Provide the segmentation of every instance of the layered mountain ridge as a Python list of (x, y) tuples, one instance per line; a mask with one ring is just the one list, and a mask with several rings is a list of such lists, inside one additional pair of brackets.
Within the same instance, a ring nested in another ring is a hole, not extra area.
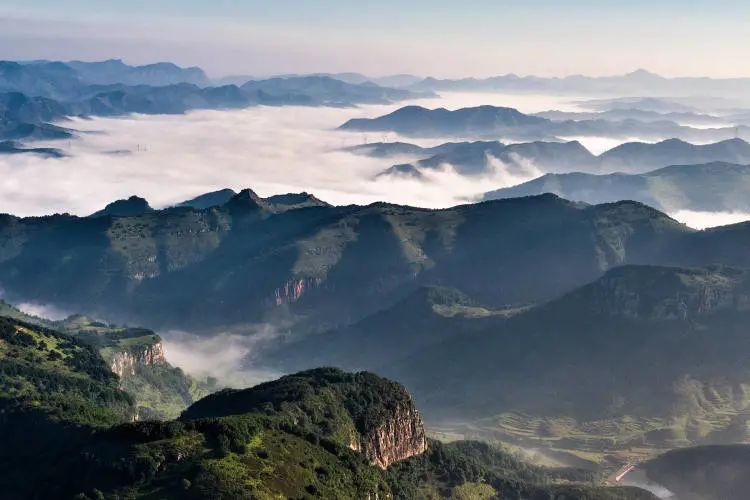
[[(743, 265), (742, 226), (728, 228), (722, 245), (715, 244), (719, 233), (697, 233), (650, 208), (631, 202), (592, 206), (571, 203), (551, 195), (459, 206), (441, 211), (382, 204), (333, 208), (304, 195), (304, 203), (291, 205), (263, 200), (246, 190), (222, 205), (200, 210), (180, 206), (129, 217), (82, 218), (66, 215), (24, 219), (4, 215), (0, 220), (0, 280), (12, 301), (41, 300), (91, 315), (158, 326), (209, 328), (260, 320), (268, 313), (288, 311), (294, 317), (306, 317), (310, 326), (351, 322), (396, 301), (422, 285), (438, 284), (456, 288), (491, 308), (546, 300), (597, 277), (604, 269), (627, 263), (719, 263)], [(533, 266), (543, 274), (529, 273)], [(555, 249), (546, 243), (555, 240)]]

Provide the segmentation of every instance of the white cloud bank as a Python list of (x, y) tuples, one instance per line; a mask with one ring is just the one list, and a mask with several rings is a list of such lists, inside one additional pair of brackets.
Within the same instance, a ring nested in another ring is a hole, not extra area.
[(272, 342), (279, 337), (278, 329), (269, 324), (263, 324), (242, 333), (223, 333), (208, 337), (182, 332), (159, 332), (163, 340), (165, 355), (170, 363), (199, 378), (215, 377), (221, 385), (232, 387), (249, 387), (265, 381), (277, 378), (284, 373), (265, 368), (261, 369), (253, 368), (253, 356), (256, 349), (263, 343)]
[[(369, 142), (402, 140), (429, 147), (455, 138), (414, 140), (391, 133), (357, 133), (338, 131), (337, 127), (350, 118), (380, 116), (408, 103), (386, 106), (364, 106), (359, 108), (263, 107), (224, 111), (197, 111), (182, 115), (135, 115), (117, 118), (74, 119), (63, 124), (82, 131), (78, 139), (47, 144), (65, 150), (71, 156), (58, 159), (27, 155), (0, 156), (0, 212), (25, 216), (67, 212), (82, 215), (93, 213), (112, 201), (135, 194), (147, 198), (154, 207), (163, 207), (213, 190), (229, 187), (237, 190), (248, 187), (265, 196), (282, 193), (308, 191), (333, 204), (363, 204), (380, 201), (426, 207), (441, 208), (476, 200), (485, 192), (525, 182), (541, 174), (532, 164), (510, 170), (502, 162), (491, 159), (489, 172), (481, 176), (466, 177), (456, 174), (450, 166), (423, 172), (423, 180), (400, 176), (374, 177), (393, 164), (414, 159), (375, 159), (343, 152), (340, 148)], [(481, 93), (449, 93), (440, 98), (414, 102), (429, 108), (444, 107), (449, 109), (486, 104), (514, 107), (527, 114), (552, 109), (576, 111), (580, 98), (544, 95)], [(679, 211), (671, 215), (692, 227), (701, 228), (748, 220), (748, 214)], [(578, 138), (596, 154), (622, 143), (611, 138)]]
[[(145, 197), (155, 206), (160, 207), (216, 189), (250, 187), (263, 196), (288, 192), (308, 191), (333, 204), (366, 203), (384, 201), (428, 207), (445, 207), (468, 201), (484, 192), (529, 179), (510, 176), (498, 164), (491, 174), (478, 178), (465, 179), (448, 169), (429, 173), (427, 182), (405, 179), (381, 178), (373, 181), (373, 176), (397, 162), (386, 159), (374, 159), (339, 151), (343, 147), (368, 142), (402, 140), (430, 146), (445, 140), (416, 141), (391, 134), (368, 134), (344, 132), (334, 129), (350, 118), (380, 116), (406, 103), (389, 106), (367, 106), (359, 108), (258, 107), (227, 111), (197, 111), (182, 115), (139, 115), (117, 118), (74, 119), (66, 125), (83, 132), (78, 139), (48, 144), (63, 149), (71, 156), (59, 159), (25, 155), (0, 156), (0, 211), (20, 215), (36, 215), (64, 212), (86, 215), (100, 209), (110, 201), (135, 194)], [(526, 113), (550, 108), (573, 109), (573, 99), (549, 96), (486, 94), (452, 94), (445, 98), (416, 102), (427, 107), (445, 106), (452, 109), (484, 103), (517, 107)]]
[(709, 212), (685, 210), (680, 210), (669, 214), (672, 218), (694, 229), (703, 229), (712, 227), (728, 225), (742, 222), (750, 220), (750, 213), (736, 212)]

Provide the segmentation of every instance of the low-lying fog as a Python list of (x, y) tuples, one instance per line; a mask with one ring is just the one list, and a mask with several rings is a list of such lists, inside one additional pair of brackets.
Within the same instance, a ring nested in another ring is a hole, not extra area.
[[(262, 196), (288, 192), (308, 191), (333, 204), (367, 203), (381, 201), (437, 208), (473, 201), (484, 192), (520, 183), (538, 176), (540, 172), (531, 165), (521, 174), (510, 175), (500, 161), (494, 162), (492, 172), (482, 177), (462, 177), (449, 168), (427, 172), (423, 180), (373, 176), (399, 161), (395, 159), (375, 159), (344, 152), (340, 148), (369, 142), (401, 140), (426, 145), (435, 145), (455, 138), (416, 140), (392, 134), (369, 134), (342, 132), (334, 129), (350, 118), (380, 116), (406, 104), (395, 105), (352, 108), (298, 107), (254, 107), (242, 110), (191, 112), (185, 115), (134, 115), (118, 118), (75, 119), (62, 124), (83, 132), (77, 139), (46, 144), (63, 149), (70, 156), (58, 159), (26, 154), (0, 157), (0, 211), (20, 215), (39, 215), (60, 212), (86, 215), (100, 209), (108, 202), (135, 194), (145, 197), (154, 207), (162, 207), (215, 189), (251, 187)], [(431, 108), (443, 106), (450, 109), (485, 104), (508, 106), (530, 113), (546, 110), (580, 111), (579, 98), (569, 96), (447, 93), (438, 99), (421, 100), (415, 103)], [(621, 140), (583, 137), (579, 139), (596, 154), (619, 144)], [(703, 226), (708, 218), (701, 216), (698, 225)], [(692, 225), (692, 218), (685, 214), (684, 221)]]

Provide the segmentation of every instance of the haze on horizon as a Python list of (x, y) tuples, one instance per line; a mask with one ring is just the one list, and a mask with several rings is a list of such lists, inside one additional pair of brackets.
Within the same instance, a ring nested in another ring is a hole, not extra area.
[(750, 76), (750, 64), (745, 53), (750, 37), (745, 24), (750, 14), (750, 3), (731, 0), (681, 2), (670, 0), (660, 2), (575, 0), (566, 2), (535, 0), (523, 2), (476, 0), (463, 4), (445, 0), (400, 2), (389, 0), (370, 4), (333, 0), (323, 3), (298, 0), (249, 1), (217, 0), (209, 3), (196, 0), (129, 1), (55, 0), (5, 0), (0, 7), (0, 59), (102, 60), (117, 57), (135, 65), (169, 60), (185, 66), (199, 65), (212, 76), (239, 74), (265, 76), (269, 74), (356, 71), (375, 76), (402, 73), (441, 77), (484, 76), (512, 73), (546, 76), (623, 74), (641, 67), (666, 76), (700, 76), (723, 77)]

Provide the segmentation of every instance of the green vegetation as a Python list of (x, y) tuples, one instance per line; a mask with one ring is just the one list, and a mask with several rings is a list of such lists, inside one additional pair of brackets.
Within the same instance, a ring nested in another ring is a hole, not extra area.
[(151, 330), (107, 324), (82, 315), (73, 315), (61, 321), (53, 321), (27, 314), (0, 299), (0, 316), (12, 318), (31, 324), (63, 332), (95, 348), (113, 370), (117, 368), (115, 360), (119, 359), (119, 366), (127, 365), (127, 370), (118, 372), (120, 379), (120, 387), (134, 398), (136, 406), (138, 419), (165, 419), (176, 418), (188, 406), (202, 397), (216, 390), (216, 381), (212, 379), (200, 381), (186, 374), (179, 368), (171, 366), (163, 357), (161, 342), (163, 340)]
[[(404, 387), (369, 373), (352, 374), (329, 368), (307, 371), (241, 391), (223, 390), (192, 405), (178, 421), (126, 423), (107, 427), (108, 419), (91, 417), (105, 415), (115, 399), (129, 402), (129, 398), (116, 388), (116, 380), (93, 349), (69, 337), (11, 320), (3, 320), (2, 353), (24, 348), (23, 356), (34, 357), (49, 351), (59, 353), (66, 363), (46, 366), (48, 372), (79, 369), (80, 383), (67, 392), (99, 411), (91, 414), (65, 413), (54, 403), (56, 394), (45, 394), (38, 378), (18, 379), (12, 369), (0, 371), (3, 388), (34, 384), (36, 392), (5, 394), (2, 399), (18, 403), (0, 422), (0, 484), (6, 498), (193, 498), (197, 499), (354, 498), (443, 498), (452, 495), (462, 498), (486, 498), (493, 490), (514, 496), (532, 494), (541, 499), (560, 493), (571, 499), (651, 499), (639, 490), (591, 487), (591, 474), (574, 470), (548, 470), (529, 465), (486, 444), (462, 442), (446, 445), (431, 441), (427, 453), (414, 455), (384, 470), (372, 464), (368, 456), (351, 448), (352, 443), (363, 441), (374, 430), (401, 414), (419, 418)], [(99, 391), (84, 392), (80, 387), (95, 386), (100, 378), (112, 397), (103, 399)], [(421, 427), (421, 420), (399, 424)], [(399, 407), (412, 410), (406, 414), (395, 412)]]
[(66, 335), (0, 316), (0, 402), (4, 411), (11, 412), (33, 409), (44, 413), (58, 420), (90, 425), (108, 425), (130, 419), (134, 415), (132, 398), (117, 388), (117, 378), (92, 348)]
[(207, 418), (222, 415), (244, 414), (249, 412), (270, 411), (283, 415), (297, 427), (333, 440), (345, 447), (357, 442), (358, 435), (364, 435), (382, 425), (386, 418), (400, 408), (411, 406), (411, 398), (402, 385), (366, 372), (351, 374), (332, 368), (322, 368), (283, 377), (279, 380), (258, 385), (250, 389), (240, 390), (226, 389), (210, 395), (197, 402), (184, 412), (182, 419)]
[(139, 419), (168, 419), (176, 417), (191, 404), (216, 389), (214, 380), (199, 381), (186, 374), (179, 368), (171, 366), (163, 357), (162, 339), (151, 330), (140, 328), (121, 327), (105, 324), (80, 315), (74, 315), (54, 325), (97, 348), (102, 356), (113, 368), (117, 366), (116, 359), (122, 365), (132, 361), (132, 367), (120, 374), (120, 387), (135, 398)]

